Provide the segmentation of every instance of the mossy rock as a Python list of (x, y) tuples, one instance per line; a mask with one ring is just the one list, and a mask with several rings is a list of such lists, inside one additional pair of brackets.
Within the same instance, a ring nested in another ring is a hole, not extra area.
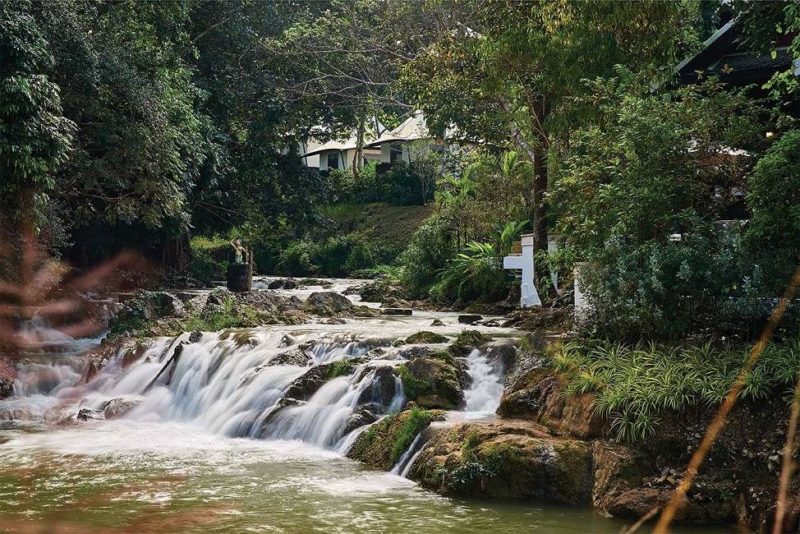
[(126, 333), (136, 335), (148, 331), (160, 319), (167, 317), (184, 317), (186, 312), (180, 300), (173, 295), (163, 292), (141, 291), (132, 298), (126, 301), (115, 317), (109, 322), (110, 338)]
[(590, 503), (592, 488), (592, 452), (590, 443), (576, 440), (552, 438), (543, 427), (530, 423), (507, 421), (489, 423), (475, 423), (441, 431), (432, 437), (410, 471), (410, 478), (419, 481), (422, 486), (450, 496), (532, 500), (574, 505)]
[(465, 356), (474, 349), (491, 342), (493, 338), (477, 330), (465, 330), (459, 334), (453, 344), (450, 345), (449, 350), (457, 356)]
[(405, 342), (409, 344), (438, 344), (447, 342), (448, 338), (446, 336), (429, 331), (421, 331), (406, 337)]
[(436, 410), (426, 410), (418, 408), (414, 408), (384, 418), (375, 424), (360, 435), (347, 455), (350, 459), (358, 460), (372, 467), (384, 470), (390, 470), (419, 433), (429, 426), (432, 421), (444, 419), (444, 412)]
[(453, 360), (449, 361), (434, 357), (417, 357), (396, 368), (398, 373), (402, 380), (406, 397), (424, 408), (453, 410), (459, 408), (463, 403), (463, 393), (459, 370)]

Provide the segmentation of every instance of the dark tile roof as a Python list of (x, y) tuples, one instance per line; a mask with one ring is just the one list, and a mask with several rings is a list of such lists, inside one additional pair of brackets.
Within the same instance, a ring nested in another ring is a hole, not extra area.
[(728, 70), (738, 71), (759, 70), (767, 69), (777, 71), (788, 69), (792, 63), (792, 57), (791, 52), (787, 49), (778, 49), (775, 59), (770, 54), (742, 53), (733, 53), (724, 55), (716, 62), (708, 66), (707, 71), (713, 74), (724, 72)]

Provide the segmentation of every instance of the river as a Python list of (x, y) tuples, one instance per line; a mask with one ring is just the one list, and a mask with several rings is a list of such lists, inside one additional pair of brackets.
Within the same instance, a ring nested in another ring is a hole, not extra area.
[[(624, 524), (595, 515), (591, 510), (525, 503), (454, 500), (436, 495), (397, 474), (372, 470), (343, 456), (355, 436), (366, 427), (349, 432), (354, 408), (368, 403), (389, 414), (404, 403), (402, 383), (395, 384), (389, 395), (377, 389), (376, 365), (397, 365), (393, 341), (424, 329), (452, 337), (463, 329), (455, 314), (415, 311), (414, 315), (347, 319), (344, 324), (316, 323), (298, 326), (267, 326), (228, 334), (204, 333), (200, 340), (188, 342), (189, 332), (176, 339), (160, 339), (129, 368), (114, 360), (87, 384), (83, 384), (86, 363), (80, 353), (93, 344), (92, 340), (76, 340), (68, 354), (30, 357), (21, 365), (14, 396), (0, 405), (0, 531), (111, 532), (474, 532), (617, 533)], [(471, 385), (465, 392), (466, 408), (449, 414), (448, 420), (491, 418), (502, 393), (502, 377), (478, 350), (468, 356)], [(308, 356), (312, 367), (360, 358), (352, 370), (323, 384), (304, 404), (280, 406), (280, 398), (310, 369), (293, 361), (275, 365), (270, 361), (292, 349)], [(110, 398), (134, 407), (121, 419), (73, 421), (79, 408), (96, 415)], [(186, 343), (173, 369), (154, 380), (181, 342)], [(511, 329), (478, 327), (500, 338), (518, 334)], [(304, 298), (315, 288), (281, 292)], [(334, 281), (334, 288), (340, 292), (356, 281)], [(411, 449), (398, 464), (414, 460)], [(49, 340), (45, 325), (34, 325)], [(444, 326), (429, 326), (437, 318)]]

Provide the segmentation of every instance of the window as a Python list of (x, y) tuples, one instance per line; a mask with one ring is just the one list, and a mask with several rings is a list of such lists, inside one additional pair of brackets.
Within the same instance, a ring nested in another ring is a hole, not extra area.
[(390, 148), (390, 163), (394, 164), (403, 161), (403, 153), (401, 145), (397, 144), (393, 144)]
[(327, 157), (327, 165), (328, 169), (338, 169), (339, 167), (339, 154), (337, 153), (330, 153)]

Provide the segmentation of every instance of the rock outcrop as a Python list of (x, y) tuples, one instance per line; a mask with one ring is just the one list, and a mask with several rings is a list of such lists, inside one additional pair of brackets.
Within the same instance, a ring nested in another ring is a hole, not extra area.
[(349, 458), (357, 460), (377, 469), (390, 470), (409, 446), (416, 436), (427, 427), (432, 421), (442, 419), (444, 415), (442, 411), (411, 409), (384, 418), (359, 435), (353, 446), (347, 454)]
[(446, 343), (448, 339), (446, 336), (429, 331), (421, 331), (407, 337), (404, 343), (413, 344), (435, 344)]
[(348, 298), (336, 292), (313, 292), (307, 299), (304, 307), (310, 313), (322, 316), (335, 316), (343, 314), (352, 313), (354, 306)]
[(592, 493), (592, 445), (584, 441), (551, 437), (545, 428), (526, 421), (498, 421), (489, 423), (464, 424), (454, 428), (444, 428), (435, 433), (418, 457), (408, 475), (425, 487), (447, 495), (469, 497), (524, 499), (576, 505), (589, 504)]
[(398, 372), (403, 381), (406, 397), (422, 408), (455, 410), (464, 403), (463, 390), (465, 380), (464, 365), (457, 363), (455, 358), (444, 352), (428, 356), (414, 357), (399, 367)]
[(497, 413), (503, 417), (529, 419), (549, 427), (559, 434), (586, 439), (601, 437), (607, 433), (607, 422), (595, 408), (595, 398), (593, 394), (567, 395), (565, 391), (566, 380), (547, 367), (538, 367), (523, 372), (512, 378), (506, 388)]

